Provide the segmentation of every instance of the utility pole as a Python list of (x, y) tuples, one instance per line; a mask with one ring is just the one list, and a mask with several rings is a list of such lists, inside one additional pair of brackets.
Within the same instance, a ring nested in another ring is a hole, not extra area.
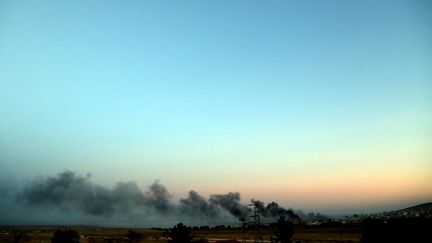
[(255, 228), (254, 233), (254, 243), (262, 243), (263, 241), (262, 231), (261, 214), (259, 207), (258, 209), (254, 200), (252, 200), (252, 204), (249, 205), (251, 212), (252, 210), (252, 215), (249, 217), (253, 220), (253, 224)]

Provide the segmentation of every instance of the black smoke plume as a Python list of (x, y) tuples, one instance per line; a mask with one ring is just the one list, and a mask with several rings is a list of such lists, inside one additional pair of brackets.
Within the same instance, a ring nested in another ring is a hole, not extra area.
[(164, 185), (161, 184), (157, 181), (155, 181), (150, 187), (148, 192), (145, 194), (144, 201), (147, 206), (154, 207), (158, 212), (167, 213), (172, 207), (170, 204), (170, 198), (172, 197)]
[(170, 207), (169, 201), (170, 196), (166, 188), (157, 181), (150, 186), (148, 191), (143, 193), (134, 182), (121, 183), (117, 183), (115, 187), (111, 189), (95, 184), (90, 181), (90, 176), (84, 177), (76, 176), (74, 172), (67, 171), (59, 174), (57, 177), (40, 178), (24, 188), (22, 192), (17, 195), (17, 202), (30, 206), (44, 207), (45, 206), (63, 206), (77, 207), (81, 212), (92, 215), (100, 216), (104, 215), (109, 216), (115, 212), (128, 213), (138, 208), (142, 208), (153, 209), (160, 213), (166, 213)]
[[(121, 182), (110, 188), (92, 182), (90, 176), (79, 176), (69, 170), (52, 177), (41, 177), (26, 185), (16, 194), (15, 201), (19, 205), (23, 205), (28, 208), (41, 209), (58, 209), (62, 211), (78, 211), (83, 215), (106, 218), (122, 215), (134, 216), (138, 214), (146, 218), (170, 218), (174, 220), (179, 220), (186, 218), (197, 220), (204, 220), (227, 219), (226, 216), (244, 222), (248, 221), (251, 215), (251, 207), (241, 203), (240, 192), (230, 192), (226, 194), (212, 194), (208, 200), (194, 191), (190, 191), (187, 197), (182, 199), (177, 203), (172, 203), (172, 196), (164, 185), (156, 181), (144, 191), (139, 188), (135, 182)], [(264, 202), (252, 200), (255, 206), (264, 218), (277, 218), (282, 215), (288, 218), (297, 218), (291, 210), (284, 209), (273, 201), (265, 206)]]
[(278, 203), (274, 202), (268, 203), (266, 207), (262, 201), (256, 200), (250, 200), (252, 201), (252, 205), (257, 209), (264, 218), (269, 218), (274, 220), (277, 219), (282, 216), (282, 217), (295, 221), (299, 221), (300, 217), (294, 213), (291, 209), (286, 209), (278, 205)]
[(183, 214), (190, 215), (193, 217), (198, 217), (202, 215), (204, 215), (208, 217), (215, 217), (219, 215), (220, 213), (220, 208), (208, 202), (205, 198), (201, 196), (196, 192), (194, 191), (190, 191), (187, 198), (181, 199), (180, 202), (180, 209)]
[(210, 196), (209, 202), (215, 205), (219, 205), (220, 206), (231, 213), (232, 215), (236, 217), (240, 220), (243, 221), (247, 220), (248, 211), (249, 211), (247, 206), (242, 205), (240, 202), (241, 198), (240, 197), (240, 193), (236, 192), (235, 193), (231, 192), (230, 192), (226, 194), (215, 194)]

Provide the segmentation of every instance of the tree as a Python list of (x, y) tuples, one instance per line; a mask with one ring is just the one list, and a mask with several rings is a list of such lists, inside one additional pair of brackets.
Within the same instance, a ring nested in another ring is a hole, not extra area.
[(52, 243), (79, 243), (79, 238), (80, 238), (79, 234), (75, 231), (69, 230), (56, 230), (53, 235), (52, 239), (51, 240)]
[(291, 222), (286, 220), (282, 215), (273, 226), (273, 234), (271, 237), (271, 243), (292, 243), (292, 238), (294, 234), (293, 227)]
[(189, 243), (193, 241), (194, 237), (194, 236), (191, 231), (187, 226), (182, 223), (179, 223), (171, 229), (169, 230), (168, 235), (169, 238), (168, 243)]

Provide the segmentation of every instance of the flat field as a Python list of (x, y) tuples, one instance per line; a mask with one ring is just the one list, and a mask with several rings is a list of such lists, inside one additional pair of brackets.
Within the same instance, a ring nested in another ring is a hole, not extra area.
[[(131, 230), (139, 232), (143, 234), (144, 238), (143, 242), (160, 243), (167, 242), (164, 232), (166, 230), (116, 228), (71, 227), (66, 228), (76, 231), (80, 234), (80, 243), (120, 243), (128, 242), (125, 235)], [(294, 233), (293, 242), (303, 243), (344, 242), (348, 243), (360, 242), (361, 234), (361, 228), (353, 226), (341, 227), (308, 227), (304, 226), (295, 228)], [(193, 234), (198, 238), (205, 239), (211, 242), (254, 242), (257, 236), (256, 230), (234, 228), (236, 229), (194, 229)], [(19, 242), (34, 243), (49, 243), (53, 234), (56, 229), (65, 229), (65, 227), (4, 227), (0, 229), (0, 242), (11, 242), (13, 235), (20, 232), (24, 239)], [(263, 242), (269, 242), (271, 233), (269, 230), (262, 230), (261, 235)]]

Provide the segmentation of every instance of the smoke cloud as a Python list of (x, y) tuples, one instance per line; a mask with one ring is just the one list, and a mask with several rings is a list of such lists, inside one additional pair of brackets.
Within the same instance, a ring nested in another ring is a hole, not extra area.
[(181, 212), (187, 215), (190, 215), (195, 218), (200, 216), (203, 215), (207, 217), (217, 217), (221, 212), (220, 208), (208, 202), (204, 197), (200, 196), (197, 192), (193, 191), (190, 191), (187, 198), (183, 199), (180, 200), (180, 208)]
[(273, 218), (271, 219), (282, 217), (293, 220), (300, 220), (300, 217), (294, 213), (291, 209), (286, 209), (278, 205), (278, 203), (274, 202), (268, 203), (266, 207), (262, 201), (256, 200), (251, 200), (253, 205), (255, 205), (255, 207), (260, 213), (264, 218)]
[(144, 192), (133, 182), (123, 182), (117, 183), (113, 189), (110, 189), (94, 183), (90, 181), (90, 176), (85, 177), (81, 177), (70, 171), (66, 171), (55, 177), (41, 178), (26, 186), (17, 196), (17, 202), (28, 206), (45, 207), (56, 206), (78, 208), (82, 213), (99, 216), (109, 216), (115, 213), (129, 213), (139, 208), (146, 210), (153, 210), (161, 214), (166, 213), (171, 209), (170, 200), (171, 196), (166, 188), (157, 181), (150, 186), (148, 191)]
[[(225, 194), (213, 194), (207, 199), (193, 190), (189, 192), (186, 198), (182, 198), (177, 202), (173, 202), (172, 195), (162, 183), (156, 181), (145, 190), (140, 189), (135, 182), (120, 182), (111, 188), (91, 182), (91, 175), (80, 176), (70, 171), (65, 171), (53, 177), (39, 177), (19, 190), (14, 197), (14, 203), (31, 211), (56, 210), (60, 212), (67, 212), (72, 215), (78, 213), (83, 217), (90, 216), (97, 219), (111, 219), (119, 216), (134, 217), (138, 215), (143, 219), (166, 219), (174, 222), (188, 219), (193, 220), (192, 223), (197, 222), (208, 224), (226, 222), (247, 222), (252, 214), (252, 206), (241, 204), (241, 195), (237, 192), (229, 192)], [(271, 219), (283, 216), (293, 219), (299, 218), (290, 210), (284, 209), (273, 201), (267, 205), (258, 200), (252, 200), (252, 204), (259, 211), (263, 218)]]
[(234, 192), (230, 192), (226, 194), (215, 194), (210, 196), (209, 202), (215, 205), (221, 206), (223, 208), (229, 212), (240, 220), (243, 221), (247, 220), (248, 209), (247, 206), (241, 205), (240, 203), (241, 197), (240, 199), (240, 195), (238, 192), (232, 193)]

